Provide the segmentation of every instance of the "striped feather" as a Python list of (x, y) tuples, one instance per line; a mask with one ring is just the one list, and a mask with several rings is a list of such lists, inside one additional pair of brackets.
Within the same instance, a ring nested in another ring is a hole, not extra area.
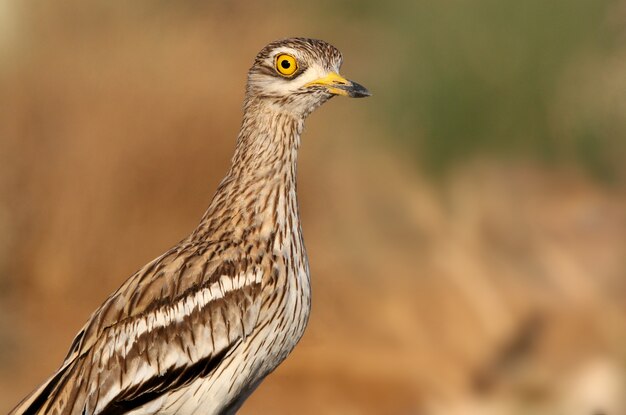
[[(272, 43), (259, 53), (249, 73), (243, 120), (231, 166), (200, 223), (190, 236), (134, 274), (96, 310), (74, 340), (60, 369), (45, 383), (23, 400), (10, 414), (108, 415), (119, 414), (233, 414), (264, 378), (284, 360), (304, 333), (310, 309), (309, 269), (300, 226), (296, 189), (297, 152), (306, 116), (333, 95), (319, 87), (303, 92), (302, 85), (315, 76), (340, 69), (341, 53), (323, 41), (296, 38)], [(277, 75), (273, 69), (275, 53), (295, 54), (303, 73), (288, 79)]]

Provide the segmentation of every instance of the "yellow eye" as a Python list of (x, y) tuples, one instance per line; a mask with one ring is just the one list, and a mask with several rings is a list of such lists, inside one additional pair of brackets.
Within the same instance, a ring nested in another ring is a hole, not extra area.
[(296, 60), (293, 56), (286, 54), (280, 54), (276, 57), (275, 66), (276, 70), (282, 75), (288, 77), (292, 76), (298, 68)]

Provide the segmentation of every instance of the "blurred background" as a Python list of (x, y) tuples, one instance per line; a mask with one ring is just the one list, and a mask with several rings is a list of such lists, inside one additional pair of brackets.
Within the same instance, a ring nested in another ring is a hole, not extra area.
[(365, 100), (334, 99), (309, 118), (300, 153), (299, 196), (314, 290), (312, 318), (302, 342), (246, 403), (241, 414), (626, 414), (626, 3), (622, 0), (448, 0), (272, 2), (216, 1), (0, 0), (0, 413), (5, 413), (58, 367), (72, 339), (94, 309), (133, 272), (187, 235), (196, 225), (229, 164), (239, 126), (246, 73), (256, 53), (271, 40), (297, 35), (326, 39), (344, 52), (343, 74), (367, 86), (375, 95)]

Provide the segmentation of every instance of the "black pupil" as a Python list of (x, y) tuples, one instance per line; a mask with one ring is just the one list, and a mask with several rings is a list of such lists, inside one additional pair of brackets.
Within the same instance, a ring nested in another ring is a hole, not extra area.
[(286, 59), (285, 59), (281, 61), (281, 67), (285, 69), (287, 69), (291, 66), (290, 62)]

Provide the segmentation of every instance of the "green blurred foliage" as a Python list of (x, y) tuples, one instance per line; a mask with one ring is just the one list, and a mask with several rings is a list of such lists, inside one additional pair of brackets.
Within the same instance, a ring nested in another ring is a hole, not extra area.
[(566, 132), (554, 128), (554, 108), (561, 79), (583, 55), (607, 56), (615, 46), (617, 35), (606, 23), (612, 2), (608, 0), (433, 0), (382, 2), (372, 0), (339, 2), (326, 1), (312, 9), (327, 16), (330, 9), (341, 17), (333, 21), (338, 28), (352, 21), (368, 22), (361, 27), (371, 27), (371, 33), (363, 32), (362, 36), (379, 57), (371, 64), (377, 68), (376, 76), (385, 76), (385, 82), (376, 86), (384, 91), (374, 91), (376, 98), (385, 100), (385, 118), (398, 142), (408, 147), (430, 172), (443, 172), (459, 161), (486, 154), (502, 157), (533, 157), (547, 162), (574, 161), (601, 178), (610, 179), (619, 160), (610, 156), (619, 140), (600, 125), (582, 125)]

